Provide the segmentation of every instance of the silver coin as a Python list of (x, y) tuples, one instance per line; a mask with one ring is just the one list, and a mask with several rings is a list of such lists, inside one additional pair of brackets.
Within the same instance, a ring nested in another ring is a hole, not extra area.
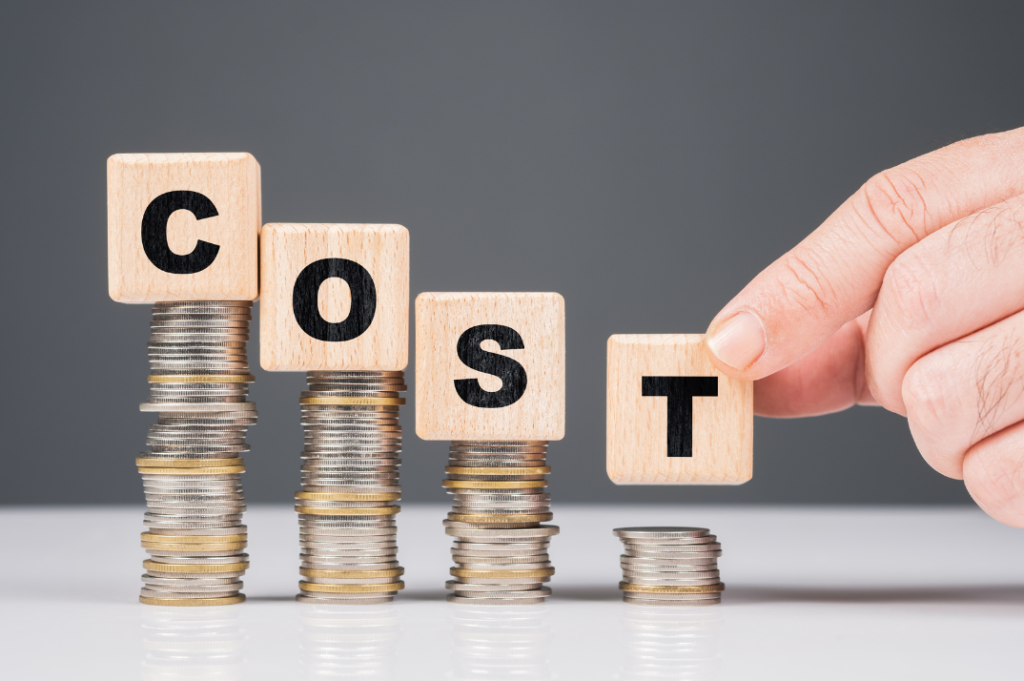
[(548, 587), (541, 587), (534, 589), (518, 591), (510, 590), (494, 590), (484, 591), (466, 590), (460, 589), (457, 584), (454, 590), (456, 595), (474, 599), (483, 598), (518, 599), (524, 599), (545, 597), (551, 595), (551, 589)]
[(515, 599), (497, 598), (474, 598), (452, 594), (448, 594), (447, 601), (452, 603), (482, 605), (507, 605), (512, 604), (519, 605), (538, 604), (546, 602), (544, 597), (534, 598), (519, 598)]
[(550, 582), (550, 577), (512, 578), (483, 578), (477, 577), (469, 578), (455, 577), (454, 582), (461, 584), (469, 584), (495, 586), (498, 585), (517, 585), (524, 589), (528, 588), (526, 585), (534, 584), (538, 586), (542, 584)]
[[(323, 599), (314, 597), (305, 593), (296, 596), (296, 601), (308, 604), (319, 604), (330, 603), (335, 599)], [(354, 605), (362, 606), (389, 603), (394, 600), (392, 596), (385, 596), (372, 599), (362, 599)]]
[(721, 602), (720, 598), (701, 600), (692, 600), (688, 601), (680, 600), (655, 600), (632, 598), (624, 596), (623, 601), (634, 606), (680, 606), (691, 607), (698, 606), (717, 605)]
[(513, 539), (521, 541), (527, 537), (550, 537), (558, 534), (560, 530), (559, 526), (547, 525), (539, 525), (535, 527), (505, 529), (507, 528), (496, 529), (471, 527), (446, 527), (445, 531), (447, 535), (463, 538), (472, 538), (475, 542), (485, 538), (492, 538)]
[(703, 536), (709, 534), (709, 530), (705, 528), (656, 526), (654, 527), (640, 527), (616, 528), (613, 532), (616, 537), (622, 537), (631, 539), (636, 538), (679, 538)]
[(249, 558), (248, 553), (241, 553), (227, 557), (155, 557), (151, 559), (156, 564), (179, 565), (228, 565), (248, 562)]
[(647, 593), (623, 592), (633, 599), (640, 600), (682, 601), (690, 601), (713, 600), (720, 598), (722, 592), (696, 593)]
[(380, 584), (393, 583), (401, 580), (401, 576), (381, 578), (369, 578), (347, 579), (335, 578), (313, 577), (305, 576), (304, 580), (310, 583), (321, 584)]
[[(245, 525), (234, 525), (225, 529), (218, 528), (212, 529), (186, 529), (183, 534), (188, 535), (204, 536), (229, 535), (249, 535), (249, 528)], [(174, 535), (172, 530), (161, 528), (155, 528), (146, 531), (152, 535)]]

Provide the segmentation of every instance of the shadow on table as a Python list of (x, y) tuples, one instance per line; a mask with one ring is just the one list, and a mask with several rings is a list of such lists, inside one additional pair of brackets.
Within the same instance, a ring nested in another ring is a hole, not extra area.
[(1024, 585), (1001, 585), (967, 586), (952, 585), (945, 587), (912, 587), (908, 586), (890, 587), (793, 587), (745, 586), (727, 587), (723, 600), (731, 604), (804, 603), (845, 603), (930, 604), (1015, 605), (1024, 605)]

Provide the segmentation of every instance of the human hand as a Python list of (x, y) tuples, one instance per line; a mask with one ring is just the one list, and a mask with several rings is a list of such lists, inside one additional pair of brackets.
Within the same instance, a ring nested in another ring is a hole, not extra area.
[(962, 141), (875, 175), (802, 242), (763, 271), (716, 316), (709, 327), (707, 344), (715, 364), (729, 376), (755, 381), (755, 412), (766, 416), (793, 417), (831, 413), (858, 404), (877, 404), (908, 418), (911, 433), (925, 460), (943, 475), (962, 480), (975, 501), (994, 518), (1011, 526), (1024, 526), (1024, 134), (1024, 128)]

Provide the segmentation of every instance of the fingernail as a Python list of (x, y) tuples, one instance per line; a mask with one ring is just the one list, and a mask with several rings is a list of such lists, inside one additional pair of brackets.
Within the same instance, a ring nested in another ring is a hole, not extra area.
[(706, 341), (706, 345), (719, 360), (736, 369), (745, 369), (755, 362), (764, 352), (766, 345), (765, 332), (760, 322), (752, 313), (740, 312), (722, 324)]

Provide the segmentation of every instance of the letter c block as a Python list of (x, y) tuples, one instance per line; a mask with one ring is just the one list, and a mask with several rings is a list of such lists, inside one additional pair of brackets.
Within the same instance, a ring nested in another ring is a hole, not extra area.
[(732, 379), (719, 372), (707, 356), (703, 335), (614, 335), (608, 341), (607, 389), (607, 473), (615, 484), (742, 484), (752, 477), (753, 453), (753, 383)]
[(564, 436), (565, 394), (565, 318), (563, 297), (555, 293), (423, 293), (416, 298), (416, 432), (424, 440), (561, 440)]
[(260, 166), (252, 155), (245, 153), (192, 153), (188, 154), (118, 154), (108, 158), (108, 260), (109, 294), (114, 301), (129, 303), (151, 303), (160, 301), (233, 300), (256, 300), (258, 293), (258, 235), (261, 222)]
[(409, 232), (402, 225), (349, 224), (266, 224), (260, 234), (261, 303), (260, 308), (260, 364), (269, 371), (351, 370), (355, 371), (404, 371), (408, 362), (409, 277)]

